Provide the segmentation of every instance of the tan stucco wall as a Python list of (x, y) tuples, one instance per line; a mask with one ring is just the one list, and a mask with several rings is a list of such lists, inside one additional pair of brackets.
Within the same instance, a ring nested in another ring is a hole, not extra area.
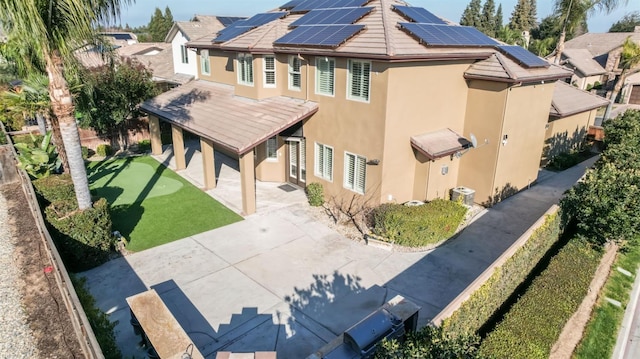
[[(384, 156), (381, 163), (383, 168), (382, 186), (380, 197), (381, 202), (394, 201), (400, 203), (415, 199), (420, 200), (438, 198), (447, 198), (449, 189), (456, 186), (459, 164), (458, 158), (451, 161), (449, 156), (429, 164), (428, 175), (428, 189), (420, 194), (421, 183), (412, 183), (413, 180), (421, 181), (426, 178), (417, 162), (419, 162), (410, 143), (410, 137), (442, 129), (449, 128), (464, 136), (464, 125), (467, 97), (467, 86), (463, 74), (472, 61), (446, 62), (399, 63), (389, 65), (389, 78), (386, 117), (384, 125), (385, 136), (384, 141)], [(449, 167), (447, 175), (441, 175), (441, 166), (446, 163)]]
[(593, 86), (596, 82), (602, 83), (602, 75), (587, 76), (585, 77), (574, 74), (571, 79), (571, 84), (576, 86), (580, 89), (585, 90), (589, 84)]
[(278, 143), (278, 147), (277, 151), (278, 157), (277, 159), (266, 159), (266, 142), (257, 146), (256, 149), (256, 179), (261, 181), (272, 182), (285, 182), (286, 180), (285, 174), (286, 170), (286, 157), (285, 155), (286, 147), (281, 137), (277, 137)]
[(197, 65), (199, 78), (203, 80), (211, 81), (231, 85), (235, 85), (237, 81), (237, 78), (234, 71), (235, 64), (235, 53), (222, 52), (222, 51), (210, 49), (209, 51), (211, 75), (202, 75), (200, 58), (201, 50), (198, 51)]
[(567, 152), (582, 144), (590, 126), (594, 124), (597, 111), (596, 109), (584, 112), (562, 118), (550, 118), (545, 134), (544, 147), (542, 158), (542, 162), (545, 163), (552, 157), (560, 153)]

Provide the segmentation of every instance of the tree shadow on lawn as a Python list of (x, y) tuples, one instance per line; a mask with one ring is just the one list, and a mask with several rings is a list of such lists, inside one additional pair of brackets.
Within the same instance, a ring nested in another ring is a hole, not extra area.
[(107, 160), (101, 161), (98, 165), (91, 167), (87, 167), (87, 173), (88, 179), (90, 183), (94, 183), (98, 181), (104, 177), (111, 175), (111, 177), (100, 187), (107, 187), (124, 169), (128, 168), (129, 164), (133, 161), (133, 158), (127, 157), (124, 162), (117, 164), (118, 160)]
[(113, 225), (113, 229), (119, 231), (120, 233), (125, 239), (130, 240), (130, 235), (140, 221), (145, 211), (139, 202), (132, 204), (125, 204), (111, 207), (111, 214)]

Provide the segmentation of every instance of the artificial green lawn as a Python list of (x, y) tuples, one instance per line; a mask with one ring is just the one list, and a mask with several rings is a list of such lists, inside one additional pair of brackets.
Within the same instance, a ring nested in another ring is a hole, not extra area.
[(118, 230), (128, 241), (127, 250), (139, 251), (240, 221), (242, 218), (181, 177), (149, 156), (142, 156), (96, 162), (91, 162), (88, 166), (87, 173), (92, 191), (97, 196), (106, 198), (112, 206), (111, 212), (114, 230)]

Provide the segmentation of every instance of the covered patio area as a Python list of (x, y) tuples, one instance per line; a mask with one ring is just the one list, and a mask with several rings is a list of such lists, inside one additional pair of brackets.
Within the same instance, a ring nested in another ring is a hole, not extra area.
[[(238, 192), (241, 199), (241, 214), (248, 215), (255, 213), (257, 208), (256, 199), (257, 190), (256, 171), (257, 146), (313, 115), (318, 109), (317, 103), (280, 96), (259, 100), (254, 100), (235, 96), (233, 86), (203, 81), (194, 81), (164, 93), (142, 104), (141, 108), (149, 114), (149, 123), (153, 156), (163, 156), (165, 151), (162, 145), (160, 123), (162, 121), (171, 124), (171, 155), (165, 155), (173, 163), (173, 168), (177, 171), (188, 170), (187, 162), (187, 149), (183, 130), (195, 135), (199, 138), (199, 144), (191, 145), (192, 157), (197, 148), (201, 158), (199, 175), (194, 172), (189, 176), (202, 182), (198, 185), (206, 190), (213, 190), (218, 187), (223, 164), (217, 164), (218, 160), (237, 163), (235, 175), (224, 176), (231, 179), (224, 187), (224, 191)], [(289, 185), (284, 187), (283, 191), (295, 188)], [(283, 183), (271, 183), (277, 187)], [(226, 167), (234, 169), (234, 165)], [(197, 171), (196, 166), (191, 171)]]

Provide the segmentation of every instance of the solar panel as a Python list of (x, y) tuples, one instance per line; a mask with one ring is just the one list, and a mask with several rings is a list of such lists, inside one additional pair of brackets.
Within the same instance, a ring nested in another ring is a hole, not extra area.
[(346, 41), (364, 28), (364, 25), (350, 25), (325, 25), (303, 26), (298, 27), (274, 42), (275, 45), (297, 45), (320, 46), (337, 47)]
[(414, 23), (399, 23), (399, 25), (411, 34), (417, 37), (428, 45), (443, 46), (494, 46), (499, 44), (492, 39), (473, 27)]
[(357, 7), (353, 8), (333, 9), (312, 10), (294, 22), (290, 26), (292, 27), (308, 25), (324, 25), (347, 24), (352, 24), (373, 10), (373, 7)]
[(255, 28), (285, 16), (288, 12), (284, 11), (283, 12), (263, 13), (255, 15), (248, 19), (235, 21), (231, 26), (229, 26), (218, 32), (218, 36), (212, 42), (226, 42)]
[(370, 0), (304, 0), (294, 7), (290, 12), (304, 12), (312, 10), (321, 9), (343, 8), (350, 7), (358, 7), (362, 6)]
[(503, 45), (497, 47), (500, 51), (504, 53), (526, 67), (532, 68), (541, 67), (549, 67), (550, 65), (547, 61), (539, 57), (525, 49), (519, 46), (513, 45)]
[(257, 14), (246, 20), (241, 26), (252, 26), (257, 27), (275, 20), (285, 16), (287, 13), (285, 10), (280, 12), (276, 12), (266, 13)]
[(393, 9), (409, 20), (413, 21), (417, 23), (434, 24), (447, 24), (435, 15), (424, 8), (394, 5)]
[(224, 26), (227, 27), (238, 21), (246, 19), (243, 17), (226, 17), (218, 16), (217, 18), (220, 23)]
[(293, 8), (304, 1), (306, 0), (292, 0), (284, 4), (279, 7), (281, 9), (291, 9)]

